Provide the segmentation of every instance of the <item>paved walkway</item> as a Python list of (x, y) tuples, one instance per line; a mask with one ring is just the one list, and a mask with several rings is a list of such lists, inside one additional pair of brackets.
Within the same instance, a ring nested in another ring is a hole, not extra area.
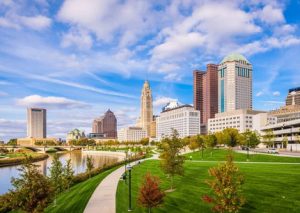
[[(123, 174), (125, 169), (124, 165), (107, 176), (98, 186), (91, 197), (84, 211), (84, 213), (115, 213), (116, 211), (116, 197), (117, 187), (122, 174)], [(152, 158), (146, 159), (145, 160), (153, 159), (158, 159), (158, 155), (154, 154)], [(131, 165), (134, 165), (137, 161), (135, 162), (131, 162)], [(140, 161), (144, 161), (144, 160), (140, 160)]]

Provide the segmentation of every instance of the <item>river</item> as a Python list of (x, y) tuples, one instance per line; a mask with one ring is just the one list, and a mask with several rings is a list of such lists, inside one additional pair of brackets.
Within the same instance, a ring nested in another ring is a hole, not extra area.
[[(71, 163), (75, 174), (85, 172), (86, 168), (86, 162), (87, 154), (81, 151), (71, 151), (73, 152), (63, 153), (58, 153), (60, 161), (61, 161), (63, 165), (65, 165), (67, 160), (71, 158)], [(0, 195), (5, 193), (9, 191), (8, 190), (12, 188), (11, 181), (12, 177), (16, 178), (20, 175), (19, 174), (18, 168), (21, 166), (18, 165), (16, 166), (0, 167)], [(117, 162), (118, 158), (116, 157), (110, 156), (106, 156), (102, 154), (98, 153), (100, 154), (95, 154), (89, 155), (93, 158), (94, 166), (97, 167), (101, 167), (105, 164), (108, 165)], [(53, 154), (49, 154), (49, 158), (38, 162), (34, 163), (39, 166), (38, 169), (44, 174), (48, 175), (49, 173), (49, 167), (51, 167), (51, 163), (53, 159)]]

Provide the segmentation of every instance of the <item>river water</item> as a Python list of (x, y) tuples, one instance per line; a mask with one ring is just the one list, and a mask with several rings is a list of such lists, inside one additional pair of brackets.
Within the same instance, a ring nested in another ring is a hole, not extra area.
[[(75, 174), (85, 172), (86, 168), (86, 162), (87, 154), (82, 152), (83, 151), (71, 151), (73, 152), (65, 153), (58, 153), (60, 161), (61, 161), (63, 165), (65, 165), (67, 160), (71, 158), (71, 163)], [(0, 168), (0, 195), (5, 193), (9, 191), (8, 190), (12, 188), (11, 181), (12, 177), (16, 178), (20, 175), (19, 174), (18, 168), (20, 167), (18, 164), (17, 166), (1, 167)], [(107, 165), (117, 162), (118, 158), (117, 157), (107, 156), (104, 155), (99, 153), (100, 154), (95, 154), (89, 155), (92, 157), (94, 164), (95, 168), (98, 167), (102, 167), (104, 164)], [(45, 160), (34, 163), (39, 166), (38, 168), (43, 174), (48, 175), (49, 173), (49, 167), (51, 167), (51, 163), (53, 158), (53, 154), (49, 154), (49, 158)]]

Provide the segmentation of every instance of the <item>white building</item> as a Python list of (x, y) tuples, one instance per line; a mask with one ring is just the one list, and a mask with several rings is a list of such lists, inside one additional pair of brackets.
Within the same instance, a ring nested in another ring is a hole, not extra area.
[(252, 66), (250, 62), (243, 56), (239, 54), (230, 54), (223, 59), (218, 67), (218, 111), (220, 113), (238, 109), (252, 109)]
[(147, 131), (140, 127), (125, 127), (127, 128), (123, 128), (118, 131), (118, 140), (122, 142), (138, 142), (142, 139), (147, 137)]
[(83, 138), (85, 138), (86, 137), (84, 131), (82, 131), (78, 129), (75, 129), (71, 131), (67, 134), (66, 141), (67, 143), (72, 140), (77, 140)]
[(192, 106), (188, 105), (184, 105), (180, 106), (177, 102), (177, 104), (171, 102), (167, 106), (162, 109), (165, 110), (161, 112), (159, 117), (157, 117), (156, 122), (157, 127), (156, 125), (157, 132), (156, 136), (158, 141), (159, 140), (165, 136), (170, 136), (172, 132), (172, 129), (176, 129), (179, 133), (179, 137), (182, 138), (187, 136), (191, 136), (195, 135), (200, 134), (200, 111), (194, 109)]
[(46, 121), (46, 109), (36, 108), (28, 108), (27, 111), (27, 137), (30, 138), (46, 138), (47, 134)]
[[(265, 112), (261, 111), (257, 111), (246, 109), (241, 109), (237, 110), (233, 110), (228, 112), (218, 113), (214, 116), (216, 117), (208, 120), (208, 131), (212, 133), (216, 132), (221, 131), (227, 128), (233, 128), (238, 129), (240, 133), (244, 132), (248, 129), (253, 130), (253, 127), (256, 126), (260, 125), (259, 117), (258, 116), (255, 120), (255, 125), (253, 119), (254, 116)], [(266, 122), (261, 122), (264, 123), (268, 123)]]
[(274, 116), (268, 113), (258, 113), (260, 114), (252, 115), (253, 119), (252, 124), (253, 122), (252, 129), (253, 131), (257, 131), (260, 135), (262, 133), (261, 130), (262, 128), (267, 126), (269, 125), (273, 125), (277, 123), (277, 118)]

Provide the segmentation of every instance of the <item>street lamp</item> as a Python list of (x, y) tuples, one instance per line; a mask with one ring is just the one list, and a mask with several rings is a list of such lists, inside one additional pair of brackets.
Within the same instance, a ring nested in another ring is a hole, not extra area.
[(132, 211), (131, 202), (131, 174), (132, 166), (128, 165), (127, 168), (127, 169), (129, 172), (129, 202), (128, 211)]

